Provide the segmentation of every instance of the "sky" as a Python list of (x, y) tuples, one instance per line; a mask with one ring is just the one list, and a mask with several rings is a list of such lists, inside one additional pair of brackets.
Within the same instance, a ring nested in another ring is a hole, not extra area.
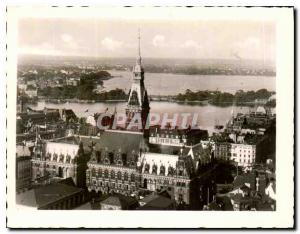
[(141, 37), (141, 49), (142, 57), (161, 58), (222, 59), (236, 59), (275, 60), (276, 38), (276, 25), (272, 21), (228, 20), (219, 21), (211, 20), (197, 20), (159, 19), (133, 19), (115, 18), (111, 19), (97, 18), (37, 18), (23, 18), (19, 21), (18, 30), (18, 54), (43, 55), (80, 56), (97, 57), (136, 57), (137, 52), (138, 34), (138, 30), (140, 27)]

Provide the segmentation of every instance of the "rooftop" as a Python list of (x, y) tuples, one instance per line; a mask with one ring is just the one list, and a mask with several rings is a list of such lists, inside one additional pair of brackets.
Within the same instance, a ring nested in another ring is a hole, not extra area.
[(34, 189), (18, 194), (17, 193), (16, 200), (17, 204), (26, 206), (35, 207), (39, 208), (45, 206), (45, 205), (53, 203), (63, 198), (82, 191), (82, 189), (69, 185), (62, 183), (54, 183), (56, 184), (51, 184), (47, 185)]
[(134, 151), (137, 153), (139, 152), (142, 145), (143, 145), (144, 139), (143, 135), (139, 133), (136, 133), (124, 131), (104, 131), (101, 135), (100, 137), (94, 138), (86, 136), (80, 136), (80, 138), (83, 143), (85, 149), (88, 149), (92, 144), (93, 142), (95, 151), (101, 151), (106, 149), (110, 152), (116, 152), (120, 150), (121, 150), (121, 152), (128, 155)]
[(119, 194), (116, 194), (112, 195), (100, 202), (102, 204), (117, 206), (119, 206), (123, 209), (127, 209), (131, 207), (132, 206), (137, 204), (137, 200), (136, 199), (132, 197), (126, 196)]
[(69, 137), (58, 138), (50, 141), (52, 142), (61, 143), (72, 144), (79, 145), (80, 141), (80, 138), (75, 136), (71, 136)]
[(28, 146), (18, 145), (17, 144), (16, 153), (17, 157), (29, 157), (31, 156), (31, 152)]
[(138, 208), (140, 210), (161, 210), (168, 209), (175, 203), (171, 199), (164, 196), (155, 194), (151, 194), (140, 201), (141, 202), (145, 202), (146, 204)]

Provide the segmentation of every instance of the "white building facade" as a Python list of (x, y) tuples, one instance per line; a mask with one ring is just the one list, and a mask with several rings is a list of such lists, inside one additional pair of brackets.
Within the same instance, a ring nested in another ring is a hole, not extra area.
[(256, 145), (242, 144), (231, 144), (231, 160), (232, 160), (238, 163), (239, 166), (245, 167), (253, 165), (255, 163), (256, 155)]

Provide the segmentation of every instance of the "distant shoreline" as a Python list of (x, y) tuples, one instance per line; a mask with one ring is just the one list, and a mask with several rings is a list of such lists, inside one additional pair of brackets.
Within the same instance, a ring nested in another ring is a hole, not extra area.
[[(127, 100), (126, 99), (112, 100), (86, 100), (62, 99), (53, 99), (49, 100), (42, 98), (41, 98), (36, 101), (38, 102), (45, 101), (43, 102), (54, 104), (65, 104), (72, 103), (87, 104), (106, 103), (118, 103), (127, 102)], [(211, 103), (210, 100), (204, 100), (186, 101), (174, 100), (176, 99), (168, 100), (161, 100), (155, 99), (157, 100), (151, 100), (151, 102), (161, 102), (172, 103), (198, 105), (203, 105), (222, 106), (229, 106), (235, 104), (233, 103), (235, 102), (225, 102)], [(253, 105), (258, 103), (254, 101), (250, 101), (248, 102), (243, 102), (235, 103), (237, 106), (249, 105)]]

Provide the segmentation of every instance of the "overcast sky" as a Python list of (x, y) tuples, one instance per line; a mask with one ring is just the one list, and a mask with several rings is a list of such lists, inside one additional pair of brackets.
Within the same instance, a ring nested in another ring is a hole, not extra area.
[(218, 21), (206, 20), (188, 21), (168, 20), (104, 19), (94, 18), (86, 19), (64, 18), (26, 18), (19, 21), (18, 40), (18, 54), (61, 55), (88, 56), (105, 57), (135, 57), (137, 50), (137, 37), (138, 27), (141, 31), (141, 51), (143, 57), (166, 58), (190, 58), (213, 59), (226, 59), (239, 58), (246, 59), (275, 60), (275, 24), (270, 22), (256, 21)]

